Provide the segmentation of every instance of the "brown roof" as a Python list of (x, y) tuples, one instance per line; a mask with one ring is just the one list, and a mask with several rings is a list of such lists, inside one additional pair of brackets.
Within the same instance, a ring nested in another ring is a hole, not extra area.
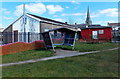
[(109, 26), (120, 26), (120, 23), (108, 23)]
[(70, 25), (62, 22), (61, 22), (54, 20), (42, 17), (35, 15), (27, 13), (27, 14), (40, 19), (53, 22), (61, 24)]

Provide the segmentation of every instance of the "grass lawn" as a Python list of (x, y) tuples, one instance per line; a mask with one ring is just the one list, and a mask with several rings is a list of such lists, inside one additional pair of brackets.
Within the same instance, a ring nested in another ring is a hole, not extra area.
[(12, 66), (5, 67), (1, 68), (3, 69), (2, 74), (3, 77), (118, 77), (118, 50), (114, 50), (112, 51), (103, 51), (98, 53), (90, 54), (85, 55), (81, 56), (72, 57), (60, 59), (51, 60), (47, 61), (35, 62), (37, 63), (24, 64)]
[[(37, 59), (47, 57), (54, 56), (54, 52), (52, 51), (47, 50), (43, 49), (38, 49), (40, 50), (32, 50), (16, 53), (11, 54), (0, 56), (1, 58), (2, 56), (2, 63), (7, 63), (20, 61), (33, 59)], [(94, 44), (82, 43), (77, 42), (75, 45), (75, 49), (73, 50), (79, 50), (81, 52), (85, 52), (92, 51), (101, 50), (113, 48), (118, 47), (118, 44), (116, 43), (98, 43)], [(67, 49), (71, 50), (71, 46), (64, 46), (65, 49)]]
[(39, 50), (41, 49), (37, 50), (31, 50), (17, 53), (10, 54), (1, 56), (2, 58), (2, 63), (7, 63), (21, 61), (26, 60), (35, 59), (47, 57), (54, 56), (54, 53), (51, 51), (50, 51), (43, 49)]
[[(102, 43), (93, 43), (95, 44), (88, 43), (84, 43), (76, 42), (75, 47), (74, 51), (75, 50), (80, 50), (78, 51), (83, 52), (93, 51), (102, 50), (109, 49), (113, 48), (118, 47), (118, 43), (108, 43), (110, 42)], [(68, 49), (70, 50), (73, 49), (69, 46), (64, 46), (64, 49)]]

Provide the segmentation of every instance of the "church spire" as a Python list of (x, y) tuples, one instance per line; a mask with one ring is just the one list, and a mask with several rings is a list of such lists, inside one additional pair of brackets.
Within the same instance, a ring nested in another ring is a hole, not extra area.
[(87, 12), (86, 23), (87, 27), (88, 25), (92, 25), (92, 22), (90, 18), (89, 7), (88, 5), (88, 8)]

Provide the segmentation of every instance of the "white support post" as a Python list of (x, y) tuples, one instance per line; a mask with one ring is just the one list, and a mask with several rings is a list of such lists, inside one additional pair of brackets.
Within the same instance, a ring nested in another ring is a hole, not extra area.
[(54, 46), (51, 35), (50, 36), (50, 32), (49, 35), (51, 40), (53, 51), (56, 52), (54, 48)]
[(74, 47), (77, 35), (77, 31), (76, 31), (73, 44), (72, 51), (74, 48)]

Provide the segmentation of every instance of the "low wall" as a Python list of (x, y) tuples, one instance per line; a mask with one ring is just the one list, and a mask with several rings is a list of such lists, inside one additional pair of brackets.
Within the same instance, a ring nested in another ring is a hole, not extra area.
[(21, 42), (17, 42), (8, 44), (1, 46), (0, 47), (0, 55), (4, 55), (9, 54), (16, 53), (29, 50), (38, 49), (44, 47), (44, 41), (42, 40), (38, 40), (40, 41), (36, 41), (29, 43)]

